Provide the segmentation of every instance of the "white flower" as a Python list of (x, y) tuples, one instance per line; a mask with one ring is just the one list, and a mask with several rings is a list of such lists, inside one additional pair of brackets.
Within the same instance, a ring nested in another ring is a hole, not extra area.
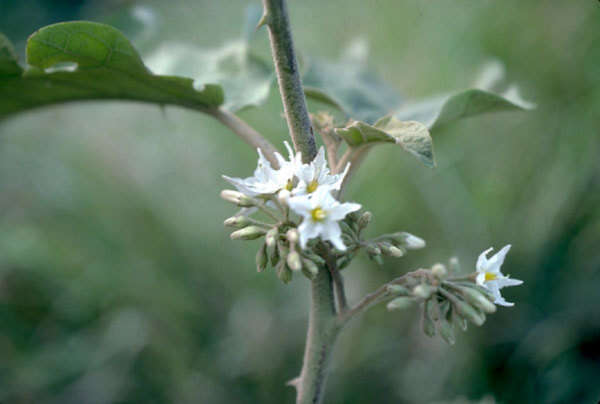
[(500, 289), (509, 286), (516, 286), (522, 284), (523, 281), (511, 278), (501, 273), (500, 268), (504, 261), (506, 255), (510, 249), (512, 245), (507, 245), (489, 259), (488, 260), (487, 255), (494, 248), (490, 248), (482, 253), (479, 257), (476, 264), (477, 274), (476, 280), (477, 284), (483, 286), (491, 292), (495, 298), (495, 302), (494, 303), (505, 306), (512, 306), (515, 304), (506, 301), (500, 294)]
[(301, 154), (299, 151), (295, 156), (288, 142), (284, 142), (288, 151), (289, 161), (284, 159), (279, 153), (275, 152), (275, 157), (279, 164), (280, 169), (273, 169), (269, 161), (265, 158), (260, 149), (257, 149), (259, 157), (257, 166), (252, 177), (244, 178), (233, 178), (226, 176), (222, 177), (232, 184), (241, 192), (250, 196), (254, 196), (264, 194), (273, 194), (283, 189), (292, 190), (294, 185), (294, 178), (301, 165)]
[(324, 148), (322, 146), (313, 161), (308, 164), (304, 164), (300, 166), (297, 175), (299, 182), (293, 193), (296, 195), (310, 194), (314, 192), (320, 187), (326, 187), (330, 190), (339, 190), (342, 184), (343, 180), (349, 169), (350, 163), (347, 164), (344, 170), (341, 174), (331, 175), (326, 161)]
[(331, 195), (329, 187), (321, 187), (310, 194), (296, 196), (289, 198), (288, 204), (292, 210), (303, 217), (303, 221), (298, 228), (300, 245), (304, 249), (308, 240), (321, 236), (322, 239), (330, 241), (337, 249), (342, 251), (346, 249), (341, 237), (342, 232), (337, 222), (341, 220), (348, 214), (360, 209), (362, 205), (355, 203), (340, 203)]

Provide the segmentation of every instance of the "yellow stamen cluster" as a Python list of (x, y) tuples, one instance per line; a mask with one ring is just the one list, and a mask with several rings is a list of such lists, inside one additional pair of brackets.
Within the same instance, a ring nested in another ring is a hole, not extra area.
[(313, 220), (319, 222), (324, 220), (326, 216), (326, 213), (322, 208), (318, 207), (311, 211), (311, 215)]
[(307, 193), (311, 193), (315, 191), (318, 187), (319, 184), (318, 183), (316, 180), (312, 180), (307, 186), (306, 189)]
[(485, 281), (491, 281), (497, 279), (497, 275), (493, 273), (489, 272), (486, 272), (485, 275)]
[(293, 180), (291, 179), (289, 179), (286, 184), (285, 189), (289, 191), (292, 191), (294, 186), (293, 184)]

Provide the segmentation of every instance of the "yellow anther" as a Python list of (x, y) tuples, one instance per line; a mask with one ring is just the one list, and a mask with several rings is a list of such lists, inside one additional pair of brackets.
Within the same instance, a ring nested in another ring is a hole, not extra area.
[(289, 179), (286, 184), (285, 189), (289, 191), (292, 191), (293, 189), (293, 183), (292, 179)]
[(326, 216), (326, 212), (322, 209), (319, 206), (311, 211), (311, 215), (313, 220), (318, 222), (324, 220)]
[(485, 281), (491, 281), (497, 279), (497, 275), (493, 273), (487, 272), (485, 274)]
[(318, 187), (319, 184), (318, 183), (316, 180), (313, 180), (308, 184), (306, 189), (307, 193), (311, 193), (315, 191)]

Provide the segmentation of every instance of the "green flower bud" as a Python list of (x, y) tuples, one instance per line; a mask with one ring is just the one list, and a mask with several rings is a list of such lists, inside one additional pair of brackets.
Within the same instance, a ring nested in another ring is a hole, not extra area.
[(406, 308), (410, 306), (414, 303), (414, 299), (410, 297), (399, 297), (394, 299), (387, 304), (387, 309), (390, 310), (397, 310)]
[(426, 284), (420, 284), (415, 287), (412, 292), (414, 296), (423, 299), (429, 299), (431, 296), (436, 290), (436, 288)]
[(447, 274), (447, 270), (445, 266), (441, 263), (437, 263), (432, 266), (431, 271), (434, 276), (439, 279), (441, 279), (445, 278)]
[(359, 217), (358, 222), (358, 230), (361, 231), (363, 230), (368, 226), (372, 219), (372, 213), (368, 211), (366, 211)]
[(249, 226), (242, 229), (235, 231), (229, 235), (232, 240), (251, 240), (256, 239), (264, 235), (266, 231), (262, 228), (257, 226)]
[(366, 248), (367, 253), (371, 256), (377, 256), (381, 255), (382, 251), (381, 250), (377, 245), (369, 243)]
[(287, 256), (287, 264), (292, 271), (298, 271), (302, 269), (302, 264), (301, 259), (299, 253), (295, 251), (291, 251)]
[(292, 279), (292, 272), (288, 266), (287, 265), (285, 260), (280, 260), (276, 267), (276, 272), (278, 277), (282, 282), (286, 284), (290, 282)]
[(401, 249), (386, 242), (382, 242), (384, 243), (379, 243), (378, 245), (383, 253), (388, 256), (397, 257), (395, 258), (401, 257), (404, 255), (404, 251)]
[(258, 272), (262, 272), (266, 267), (268, 262), (268, 258), (266, 248), (266, 243), (263, 243), (257, 252), (256, 257), (256, 264), (257, 270)]
[(223, 190), (220, 195), (224, 200), (234, 203), (241, 207), (250, 207), (256, 205), (256, 201), (252, 198), (240, 192), (231, 190)]
[(251, 220), (247, 217), (242, 215), (236, 215), (238, 216), (233, 216), (229, 218), (224, 221), (224, 225), (227, 227), (238, 228), (242, 228), (247, 226), (251, 224)]
[(438, 330), (439, 330), (440, 335), (449, 345), (453, 345), (455, 342), (455, 335), (453, 326), (450, 322), (445, 319), (442, 319), (439, 324)]
[(457, 312), (459, 314), (466, 319), (478, 326), (481, 326), (485, 321), (485, 315), (477, 310), (472, 306), (466, 302), (457, 298), (452, 301), (453, 306)]
[(486, 313), (494, 313), (496, 310), (496, 306), (485, 296), (480, 292), (478, 290), (466, 287), (456, 287), (460, 292), (461, 296), (468, 302), (480, 310)]
[(303, 259), (302, 261), (303, 265), (302, 266), (302, 270), (307, 277), (312, 280), (318, 273), (319, 269), (318, 267), (312, 260), (308, 259)]
[(410, 293), (409, 289), (401, 285), (387, 285), (385, 289), (389, 292), (387, 293), (402, 295), (410, 295)]
[(423, 331), (427, 336), (431, 337), (435, 336), (436, 332), (435, 324), (433, 320), (430, 315), (431, 310), (429, 306), (430, 306), (433, 300), (429, 300), (425, 303), (425, 307), (423, 308), (422, 325)]

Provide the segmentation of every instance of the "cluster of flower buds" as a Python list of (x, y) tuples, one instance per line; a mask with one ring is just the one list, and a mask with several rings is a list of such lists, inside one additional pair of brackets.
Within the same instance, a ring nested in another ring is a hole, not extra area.
[(499, 271), (510, 246), (506, 246), (491, 258), (487, 259), (487, 254), (491, 249), (484, 252), (479, 257), (476, 268), (476, 272), (462, 276), (452, 276), (460, 270), (458, 262), (455, 258), (451, 259), (448, 266), (439, 263), (434, 265), (429, 269), (418, 270), (387, 285), (387, 296), (393, 299), (386, 305), (390, 311), (404, 308), (418, 302), (422, 302), (422, 324), (424, 333), (429, 336), (439, 335), (450, 344), (455, 344), (455, 329), (467, 330), (468, 321), (480, 327), (485, 321), (486, 315), (496, 311), (496, 305), (512, 306), (504, 300), (499, 291), (502, 287), (520, 285), (522, 281), (510, 278)]
[(322, 147), (313, 161), (303, 165), (300, 153), (294, 154), (290, 146), (285, 142), (289, 155), (287, 160), (277, 153), (275, 155), (279, 168), (274, 168), (258, 149), (258, 164), (253, 176), (246, 179), (223, 177), (237, 188), (237, 190), (224, 190), (221, 194), (222, 198), (243, 208), (237, 215), (227, 219), (224, 225), (238, 229), (231, 233), (231, 239), (252, 240), (265, 236), (265, 240), (257, 254), (257, 270), (262, 271), (269, 265), (274, 267), (279, 278), (286, 283), (291, 280), (293, 272), (301, 271), (311, 279), (325, 262), (315, 251), (316, 246), (323, 242), (329, 242), (340, 257), (349, 252), (350, 239), (344, 229), (348, 226), (344, 220), (348, 215), (359, 210), (361, 206), (355, 203), (343, 203), (338, 201), (335, 196), (340, 187), (349, 168), (349, 164), (341, 174), (331, 174)]

